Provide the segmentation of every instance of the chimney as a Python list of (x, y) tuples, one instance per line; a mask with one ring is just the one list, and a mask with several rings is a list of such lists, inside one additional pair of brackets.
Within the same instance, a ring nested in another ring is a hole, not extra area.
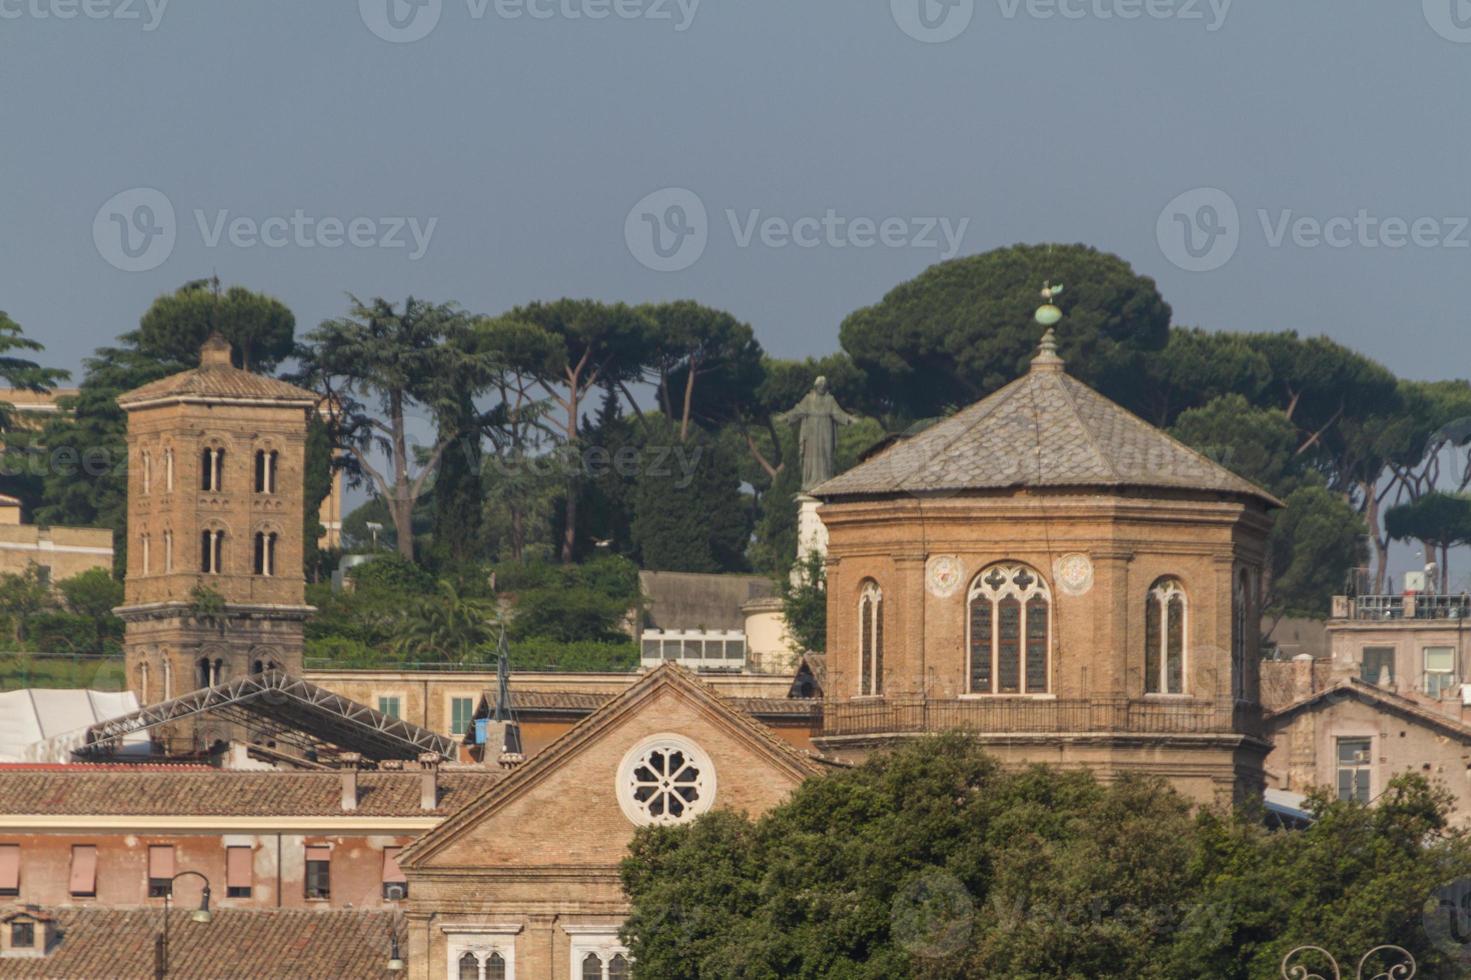
[(427, 752), (419, 754), (418, 759), (421, 769), (421, 808), (425, 810), (435, 810), (438, 806), (438, 791), (437, 776), (441, 758), (437, 753)]
[(1314, 686), (1314, 658), (1309, 654), (1303, 653), (1294, 657), (1292, 663), (1293, 689), (1293, 700), (1305, 699), (1315, 693)]
[(343, 811), (353, 811), (357, 809), (358, 803), (358, 772), (362, 757), (360, 753), (352, 752), (347, 752), (340, 755), (341, 765), (341, 807)]

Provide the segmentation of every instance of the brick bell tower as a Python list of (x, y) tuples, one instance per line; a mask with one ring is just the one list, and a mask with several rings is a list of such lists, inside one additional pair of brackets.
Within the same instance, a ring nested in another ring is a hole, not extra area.
[(245, 675), (275, 669), (301, 673), (304, 622), (314, 610), (305, 604), (303, 557), (303, 478), (307, 422), (318, 400), (315, 394), (287, 383), (233, 367), (230, 343), (213, 333), (201, 347), (200, 367), (150, 383), (117, 399), (127, 415), (128, 480), (125, 603), (115, 611), (126, 623), (124, 647), (128, 685), (145, 705)]

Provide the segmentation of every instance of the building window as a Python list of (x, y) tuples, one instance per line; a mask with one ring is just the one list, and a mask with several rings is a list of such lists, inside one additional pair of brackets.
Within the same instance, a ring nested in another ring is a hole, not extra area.
[(169, 660), (165, 658), (162, 665), (163, 671), (163, 700), (167, 701), (172, 698), (172, 667)]
[(144, 534), (140, 536), (140, 549), (142, 573), (144, 576), (150, 574), (151, 566), (151, 540), (149, 534)]
[(222, 481), (225, 450), (221, 448), (207, 448), (202, 451), (201, 458), (201, 489), (206, 492), (221, 492), (223, 488)]
[(604, 980), (603, 963), (602, 958), (594, 953), (588, 953), (583, 960), (581, 974), (582, 980)]
[(20, 893), (20, 846), (16, 844), (0, 845), (0, 897), (17, 897)]
[(1338, 796), (1340, 800), (1368, 803), (1370, 799), (1370, 786), (1372, 762), (1371, 752), (1372, 743), (1370, 738), (1341, 738), (1337, 740), (1338, 768)]
[(31, 921), (12, 921), (11, 926), (11, 949), (32, 949), (35, 944), (35, 923)]
[(481, 980), (479, 961), (474, 953), (466, 952), (459, 958), (458, 967), (458, 980)]
[(1424, 690), (1427, 696), (1434, 698), (1442, 698), (1454, 693), (1457, 683), (1455, 649), (1451, 647), (1428, 647), (1423, 650), (1424, 662)]
[(396, 901), (402, 900), (408, 897), (408, 885), (406, 876), (397, 863), (397, 857), (400, 852), (401, 848), (397, 847), (384, 847), (383, 852), (382, 883), (382, 896), (385, 900)]
[(47, 564), (41, 564), (37, 566), (37, 581), (38, 585), (44, 588), (51, 588), (53, 577), (53, 569), (51, 565)]
[(223, 543), (226, 534), (223, 530), (215, 529), (201, 532), (201, 571), (205, 574), (218, 574), (222, 573)]
[(257, 450), (255, 460), (255, 489), (257, 494), (276, 494), (278, 454), (276, 450)]
[(1231, 681), (1233, 699), (1240, 701), (1246, 699), (1246, 677), (1248, 638), (1248, 630), (1252, 628), (1250, 609), (1251, 590), (1248, 572), (1243, 569), (1236, 577), (1233, 588)]
[(1180, 582), (1173, 578), (1161, 578), (1150, 588), (1146, 601), (1145, 632), (1145, 692), (1152, 694), (1184, 694), (1184, 671), (1187, 604), (1185, 592)]
[(869, 580), (862, 587), (859, 603), (860, 643), (860, 695), (875, 696), (883, 694), (883, 649), (884, 633), (882, 592), (876, 582)]
[(1045, 694), (1050, 689), (1050, 592), (1039, 574), (1022, 564), (995, 565), (977, 578), (969, 593), (969, 666), (968, 691), (972, 694)]
[(142, 467), (142, 494), (147, 495), (151, 492), (152, 470), (152, 465), (151, 454), (145, 450), (141, 455)]
[(305, 897), (309, 899), (324, 900), (330, 899), (330, 846), (307, 846), (306, 854)]
[(1365, 647), (1362, 652), (1360, 677), (1364, 682), (1388, 687), (1392, 687), (1395, 681), (1395, 647)]
[(171, 492), (174, 488), (174, 453), (172, 448), (166, 450), (164, 455), (165, 463), (165, 487), (167, 492)]
[(630, 962), (626, 952), (605, 950), (584, 953), (579, 950), (574, 955), (574, 967), (576, 980), (627, 980), (631, 977)]
[(251, 898), (253, 889), (253, 852), (250, 846), (230, 846), (226, 848), (227, 856), (227, 876), (226, 881), (228, 898)]
[(254, 574), (262, 576), (271, 576), (275, 575), (277, 533), (263, 531), (255, 533), (254, 550)]
[(455, 960), (456, 966), (450, 980), (509, 980), (508, 964), (507, 958), (498, 951), (482, 952), (466, 951)]
[(715, 770), (707, 755), (691, 741), (675, 734), (662, 734), (646, 739), (634, 747), (624, 758), (619, 768), (617, 790), (620, 806), (627, 817), (637, 825), (666, 825), (687, 822), (709, 809), (714, 801), (716, 789)]
[(173, 845), (149, 845), (148, 850), (148, 897), (159, 898), (172, 894), (172, 879), (175, 873), (175, 853)]
[(392, 718), (397, 719), (401, 718), (401, 698), (398, 696), (380, 696), (377, 700), (379, 712)]
[(164, 569), (165, 573), (171, 573), (173, 569), (173, 536), (171, 530), (166, 530), (163, 535), (164, 551)]
[(93, 845), (75, 845), (72, 847), (69, 882), (69, 894), (74, 897), (96, 897), (97, 848)]
[(451, 702), (451, 734), (461, 736), (468, 732), (472, 724), (475, 705), (474, 699), (466, 697), (452, 697)]

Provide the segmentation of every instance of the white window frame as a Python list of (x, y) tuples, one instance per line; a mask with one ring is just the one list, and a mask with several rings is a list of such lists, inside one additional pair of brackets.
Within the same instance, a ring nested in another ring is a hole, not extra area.
[[(460, 693), (450, 692), (445, 695), (445, 710), (446, 730), (453, 736), (463, 736), (474, 729), (474, 716), (477, 704), (477, 698), (472, 695), (467, 695)], [(459, 732), (454, 732), (454, 715), (455, 703), (462, 700), (470, 702), (469, 716), (466, 721), (466, 728)]]
[(581, 926), (565, 924), (561, 927), (571, 937), (569, 969), (569, 976), (575, 980), (582, 980), (582, 960), (590, 953), (598, 955), (602, 962), (603, 979), (607, 979), (609, 962), (614, 956), (622, 954), (632, 967), (633, 959), (627, 948), (619, 940), (617, 927), (599, 926)]
[[(616, 775), (616, 795), (624, 816), (636, 826), (671, 826), (690, 822), (713, 807), (718, 793), (716, 769), (708, 754), (689, 738), (675, 733), (666, 732), (653, 735), (638, 742), (624, 755)], [(687, 765), (693, 766), (699, 773), (699, 791), (696, 801), (684, 803), (682, 813), (677, 817), (669, 816), (668, 811), (658, 816), (651, 815), (644, 804), (636, 799), (636, 771), (642, 764), (644, 757), (652, 751), (678, 752), (683, 754)]]
[[(1459, 674), (1455, 647), (1448, 645), (1428, 645), (1421, 648), (1422, 680), (1422, 688), (1427, 697), (1445, 698), (1449, 692), (1457, 691), (1457, 681)], [(1432, 671), (1428, 662), (1431, 652), (1450, 654), (1451, 668), (1447, 671), (1438, 670)], [(1429, 678), (1433, 674), (1448, 678), (1441, 690), (1433, 694), (1430, 690)]]
[(1355, 764), (1355, 771), (1366, 773), (1368, 781), (1368, 801), (1373, 802), (1377, 796), (1377, 767), (1375, 763), (1377, 750), (1377, 739), (1373, 733), (1358, 733), (1350, 732), (1333, 732), (1332, 743), (1332, 755), (1334, 778), (1333, 786), (1335, 799), (1341, 799), (1338, 786), (1340, 772), (1343, 767), (1340, 757), (1341, 743), (1348, 741), (1362, 741), (1368, 744), (1368, 757), (1364, 762)]
[(374, 698), (374, 709), (381, 714), (388, 714), (382, 710), (381, 701), (384, 699), (394, 699), (398, 702), (397, 706), (399, 714), (389, 716), (394, 717), (398, 720), (404, 720), (403, 715), (405, 698), (402, 692), (375, 692), (373, 696)]
[(440, 927), (447, 940), (447, 980), (459, 980), (459, 960), (467, 951), (477, 957), (479, 976), (483, 979), (485, 975), (485, 960), (493, 953), (499, 953), (506, 963), (506, 980), (515, 980), (515, 966), (516, 937), (523, 930), (520, 924), (490, 924), (481, 925), (448, 925)]

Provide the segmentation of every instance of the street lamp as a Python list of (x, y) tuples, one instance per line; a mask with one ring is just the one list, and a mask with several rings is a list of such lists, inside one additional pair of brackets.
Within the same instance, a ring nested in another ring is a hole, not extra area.
[(181, 878), (189, 876), (197, 877), (204, 882), (200, 906), (191, 912), (190, 921), (206, 924), (212, 921), (212, 913), (209, 907), (211, 889), (207, 877), (196, 871), (182, 871), (170, 878), (168, 890), (164, 894), (164, 913), (163, 930), (156, 939), (155, 954), (155, 980), (164, 980), (168, 973), (169, 937), (169, 915), (173, 884)]
[(406, 965), (401, 955), (399, 941), (392, 922), (389, 926), (391, 948), (390, 953), (390, 958), (387, 964), (388, 972), (398, 973), (404, 971)]

